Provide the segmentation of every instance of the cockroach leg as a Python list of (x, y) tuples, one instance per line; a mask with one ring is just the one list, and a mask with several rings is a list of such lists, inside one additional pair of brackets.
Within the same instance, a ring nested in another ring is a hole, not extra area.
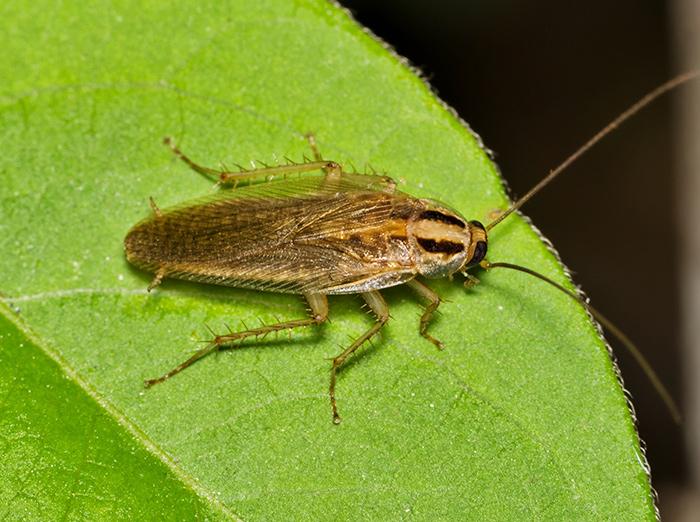
[(310, 132), (305, 135), (313, 154), (315, 161), (323, 161), (323, 159), (318, 148), (316, 143), (315, 136), (313, 133)]
[(225, 346), (249, 337), (256, 337), (263, 336), (271, 332), (294, 329), (322, 323), (328, 318), (328, 306), (327, 297), (322, 294), (304, 294), (312, 311), (309, 318), (278, 323), (259, 327), (240, 332), (217, 335), (202, 349), (197, 351), (188, 359), (160, 377), (148, 380), (143, 383), (147, 388), (164, 381), (184, 370), (200, 359), (220, 349)]
[[(326, 162), (327, 164), (322, 170), (326, 176), (326, 180), (330, 180), (332, 181), (338, 179), (344, 174), (340, 165), (334, 162)], [(312, 151), (315, 163), (324, 162), (319, 150), (313, 133), (307, 133), (305, 136)]]
[(464, 272), (463, 274), (465, 277), (464, 286), (466, 289), (470, 289), (479, 284), (480, 280), (476, 277), (468, 273)]
[(343, 365), (347, 358), (365, 342), (374, 336), (384, 325), (388, 321), (389, 313), (386, 302), (378, 291), (374, 290), (361, 294), (365, 301), (376, 315), (377, 320), (373, 326), (369, 329), (340, 354), (333, 358), (330, 377), (330, 384), (329, 391), (333, 417), (333, 422), (338, 425), (341, 421), (337, 407), (335, 394), (336, 378), (339, 368)]
[[(332, 162), (328, 162), (333, 164), (322, 169), (326, 175), (326, 179), (332, 182), (348, 172), (343, 172), (341, 166)], [(375, 178), (382, 178), (379, 183), (380, 189), (384, 192), (391, 194), (395, 192), (396, 182), (391, 177), (384, 175), (374, 175)], [(316, 143), (315, 136), (313, 133), (309, 132), (305, 136), (312, 151), (315, 162), (322, 162), (324, 161)]]
[(219, 170), (203, 166), (196, 163), (179, 150), (170, 137), (166, 137), (163, 142), (172, 150), (175, 155), (195, 171), (209, 178), (213, 178), (223, 184), (235, 184), (240, 181), (258, 178), (264, 178), (292, 173), (302, 173), (317, 170), (321, 170), (332, 169), (339, 172), (341, 171), (340, 166), (336, 162), (323, 160), (306, 163), (274, 166), (255, 169), (251, 170), (231, 171)]
[(428, 327), (433, 314), (437, 309), (441, 302), (441, 299), (439, 295), (429, 287), (416, 279), (412, 279), (406, 283), (410, 287), (420, 296), (430, 301), (421, 317), (419, 330), (421, 335), (436, 346), (437, 348), (442, 350), (444, 347), (444, 343), (434, 337), (427, 332)]
[(166, 274), (165, 268), (159, 268), (156, 272), (152, 280), (147, 287), (147, 291), (150, 292), (155, 288), (160, 285)]
[(149, 197), (149, 204), (153, 212), (156, 217), (161, 217), (162, 213), (160, 209), (157, 205), (153, 197)]

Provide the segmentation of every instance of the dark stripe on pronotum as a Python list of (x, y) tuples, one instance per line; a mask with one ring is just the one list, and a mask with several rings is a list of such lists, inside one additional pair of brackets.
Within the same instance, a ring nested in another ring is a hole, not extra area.
[(420, 246), (427, 251), (433, 253), (438, 253), (453, 254), (461, 252), (465, 249), (462, 243), (445, 240), (437, 241), (430, 239), (417, 238), (417, 241)]
[(448, 224), (453, 224), (461, 228), (465, 228), (464, 222), (457, 218), (434, 210), (427, 210), (420, 214), (419, 218), (427, 220), (436, 221)]

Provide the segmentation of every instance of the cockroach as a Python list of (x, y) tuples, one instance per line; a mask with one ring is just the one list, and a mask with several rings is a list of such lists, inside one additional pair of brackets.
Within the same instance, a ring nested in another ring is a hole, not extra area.
[[(131, 228), (124, 241), (127, 260), (137, 267), (156, 274), (147, 289), (151, 290), (168, 277), (203, 283), (303, 295), (310, 306), (310, 317), (214, 336), (205, 347), (160, 377), (144, 381), (147, 387), (163, 382), (212, 352), (249, 338), (323, 323), (328, 318), (328, 294), (360, 294), (376, 317), (376, 322), (331, 361), (329, 392), (333, 423), (340, 422), (335, 392), (337, 372), (359, 347), (378, 333), (389, 319), (388, 307), (379, 290), (405, 283), (428, 303), (419, 321), (419, 334), (442, 350), (443, 344), (428, 332), (429, 324), (442, 299), (421, 280), (464, 274), (466, 287), (479, 281), (469, 270), (507, 268), (534, 276), (576, 300), (629, 349), (647, 374), (676, 420), (681, 416), (671, 396), (634, 344), (616, 327), (577, 294), (531, 269), (510, 263), (486, 261), (488, 232), (518, 209), (608, 133), (659, 96), (700, 74), (695, 71), (678, 76), (653, 90), (612, 121), (546, 177), (488, 224), (467, 219), (445, 204), (433, 200), (417, 198), (397, 190), (395, 182), (387, 176), (345, 172), (339, 163), (322, 158), (312, 135), (308, 137), (314, 160), (249, 170), (231, 171), (203, 167), (189, 158), (168, 137), (164, 141), (177, 157), (197, 172), (234, 188), (161, 211), (151, 198), (152, 215)], [(267, 183), (253, 183), (263, 177)], [(251, 182), (244, 186), (236, 186), (242, 181)]]

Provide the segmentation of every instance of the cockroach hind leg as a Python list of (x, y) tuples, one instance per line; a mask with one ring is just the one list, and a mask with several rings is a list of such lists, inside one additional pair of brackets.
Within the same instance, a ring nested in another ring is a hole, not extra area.
[(284, 164), (275, 166), (267, 166), (251, 170), (236, 172), (229, 172), (217, 171), (220, 183), (227, 184), (235, 184), (240, 181), (247, 180), (252, 180), (258, 178), (271, 179), (277, 176), (283, 176), (294, 173), (302, 173), (321, 170), (328, 173), (328, 169), (336, 169), (340, 172), (339, 165), (331, 161), (320, 160), (307, 163)]
[(152, 280), (147, 287), (147, 291), (150, 292), (155, 288), (161, 284), (166, 274), (165, 268), (159, 268), (156, 272)]
[(332, 359), (329, 391), (333, 420), (333, 424), (340, 424), (341, 418), (338, 411), (335, 393), (335, 389), (337, 377), (337, 372), (347, 359), (351, 355), (363, 344), (375, 335), (385, 325), (389, 318), (389, 313), (387, 305), (380, 293), (375, 290), (361, 294), (363, 298), (376, 315), (376, 322), (363, 335), (359, 337), (348, 347)]
[(166, 136), (163, 140), (163, 144), (171, 150), (174, 155), (190, 167), (190, 168), (208, 178), (218, 179), (225, 172), (202, 166), (192, 160), (179, 149), (172, 138)]
[(251, 170), (246, 170), (241, 167), (239, 171), (233, 171), (219, 170), (203, 166), (193, 161), (180, 150), (173, 142), (171, 138), (165, 138), (164, 143), (172, 150), (173, 154), (195, 171), (211, 179), (213, 178), (220, 183), (234, 185), (240, 181), (245, 180), (252, 180), (258, 178), (264, 178), (291, 173), (300, 173), (329, 168), (338, 165), (333, 162), (322, 160), (315, 161), (310, 163), (288, 165), (268, 166)]
[(149, 388), (163, 382), (173, 376), (190, 366), (198, 360), (218, 350), (220, 346), (212, 341), (207, 344), (207, 346), (195, 352), (191, 357), (168, 372), (157, 378), (153, 379), (144, 380), (144, 387)]
[(293, 320), (232, 333), (217, 335), (212, 332), (212, 338), (205, 347), (197, 351), (188, 359), (160, 377), (144, 381), (144, 385), (148, 388), (164, 381), (179, 373), (204, 357), (228, 345), (232, 345), (247, 338), (264, 336), (269, 333), (284, 330), (289, 330), (319, 324), (326, 320), (328, 313), (328, 304), (326, 296), (321, 294), (304, 294), (312, 311), (311, 316), (305, 319)]

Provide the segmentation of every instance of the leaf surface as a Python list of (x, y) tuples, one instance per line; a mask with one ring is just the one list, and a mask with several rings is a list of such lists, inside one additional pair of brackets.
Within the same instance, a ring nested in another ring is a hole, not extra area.
[[(4, 304), (0, 309), (0, 444), (5, 448), (0, 474), (3, 515), (12, 518), (114, 519), (118, 518), (331, 519), (654, 519), (654, 506), (635, 428), (605, 346), (580, 306), (535, 280), (509, 273), (479, 274), (483, 284), (466, 292), (458, 279), (431, 283), (446, 300), (430, 331), (447, 345), (441, 353), (418, 335), (419, 301), (406, 287), (386, 291), (393, 319), (372, 346), (365, 347), (341, 372), (337, 392), (344, 423), (332, 425), (327, 395), (329, 359), (372, 324), (356, 296), (331, 298), (331, 324), (206, 358), (173, 379), (145, 392), (141, 383), (181, 362), (208, 336), (204, 324), (217, 331), (306, 315), (304, 304), (296, 297), (167, 281), (154, 293), (146, 293), (149, 276), (128, 266), (121, 245), (128, 228), (148, 214), (149, 195), (163, 208), (217, 190), (174, 159), (160, 141), (169, 134), (195, 159), (208, 165), (299, 160), (310, 153), (303, 134), (314, 131), (324, 157), (363, 169), (366, 164), (389, 173), (408, 193), (445, 201), (471, 219), (488, 220), (489, 213), (507, 205), (498, 172), (468, 129), (442, 106), (418, 77), (338, 8), (319, 0), (236, 1), (181, 4), (12, 2), (0, 6), (0, 142), (4, 147), (0, 160), (0, 287)], [(560, 265), (525, 222), (516, 216), (492, 231), (490, 259), (522, 263), (568, 284)]]

